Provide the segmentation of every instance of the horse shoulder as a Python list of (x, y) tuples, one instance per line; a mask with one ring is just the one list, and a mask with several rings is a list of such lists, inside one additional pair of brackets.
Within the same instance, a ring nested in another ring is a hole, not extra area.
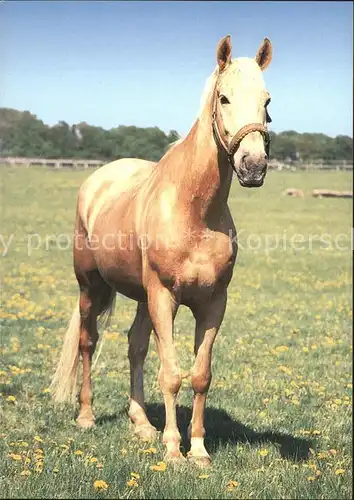
[(104, 207), (107, 208), (107, 204), (113, 203), (124, 193), (133, 188), (145, 177), (150, 173), (154, 163), (148, 161), (136, 159), (121, 159), (109, 163), (100, 168), (90, 175), (82, 185), (79, 191), (78, 200), (78, 210), (85, 227), (89, 234), (91, 233), (96, 220)]

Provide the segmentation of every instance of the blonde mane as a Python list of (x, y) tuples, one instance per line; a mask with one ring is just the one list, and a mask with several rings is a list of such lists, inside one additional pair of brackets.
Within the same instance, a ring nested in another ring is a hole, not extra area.
[[(199, 111), (197, 116), (193, 123), (197, 120), (200, 119), (206, 106), (208, 102), (215, 85), (218, 72), (218, 69), (216, 68), (211, 75), (207, 78), (201, 98), (200, 103)], [(167, 150), (171, 149), (184, 141), (185, 136), (183, 136), (171, 143), (170, 143)]]

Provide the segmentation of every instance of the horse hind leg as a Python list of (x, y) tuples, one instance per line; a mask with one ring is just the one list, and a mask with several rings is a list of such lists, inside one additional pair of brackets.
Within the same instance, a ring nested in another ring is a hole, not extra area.
[(92, 392), (91, 371), (92, 359), (97, 343), (98, 339), (97, 320), (98, 316), (107, 311), (111, 312), (114, 303), (115, 293), (109, 285), (99, 276), (98, 271), (92, 271), (89, 279), (90, 285), (86, 285), (80, 284), (80, 293), (79, 308), (81, 321), (80, 330), (79, 351), (81, 355), (83, 368), (82, 375), (82, 384), (79, 397), (80, 409), (77, 421), (78, 425), (83, 428), (89, 428), (93, 426), (95, 420), (92, 407), (93, 394)]
[(144, 398), (143, 366), (148, 350), (150, 337), (152, 326), (147, 304), (143, 303), (139, 303), (137, 307), (136, 316), (128, 334), (129, 347), (128, 354), (130, 365), (130, 380), (131, 388), (129, 414), (130, 419), (134, 426), (134, 431), (142, 440), (147, 441), (152, 440), (155, 436), (157, 431), (155, 427), (151, 425), (146, 414)]

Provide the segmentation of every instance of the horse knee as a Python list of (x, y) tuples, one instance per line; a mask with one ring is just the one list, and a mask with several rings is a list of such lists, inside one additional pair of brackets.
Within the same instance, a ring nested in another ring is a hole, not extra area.
[(182, 383), (182, 379), (179, 367), (176, 365), (171, 370), (171, 366), (169, 369), (161, 368), (159, 374), (159, 378), (160, 386), (163, 392), (177, 394), (180, 388)]
[(212, 375), (210, 370), (206, 370), (204, 371), (200, 371), (192, 373), (191, 381), (194, 392), (197, 393), (202, 394), (208, 391), (211, 382), (212, 376)]

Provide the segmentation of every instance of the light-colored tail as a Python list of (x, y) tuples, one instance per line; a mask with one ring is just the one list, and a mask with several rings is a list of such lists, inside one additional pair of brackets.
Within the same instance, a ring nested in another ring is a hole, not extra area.
[(64, 338), (64, 342), (58, 366), (52, 381), (51, 386), (52, 394), (54, 401), (58, 403), (71, 402), (75, 405), (76, 399), (76, 395), (78, 374), (79, 352), (80, 326), (80, 321), (79, 300), (78, 300)]

